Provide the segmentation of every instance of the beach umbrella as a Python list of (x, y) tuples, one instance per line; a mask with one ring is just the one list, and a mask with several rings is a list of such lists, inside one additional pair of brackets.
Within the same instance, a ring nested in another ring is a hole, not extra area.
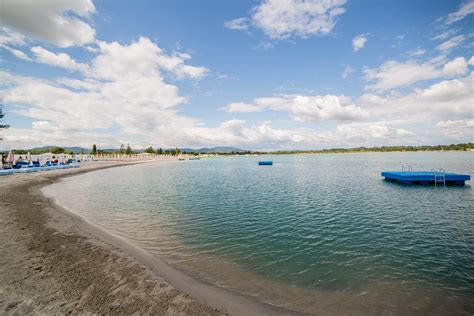
[(32, 162), (32, 158), (31, 153), (32, 152), (28, 151), (27, 156), (27, 160), (31, 165)]
[(14, 159), (13, 152), (10, 150), (7, 156), (6, 161), (8, 163), (13, 163)]

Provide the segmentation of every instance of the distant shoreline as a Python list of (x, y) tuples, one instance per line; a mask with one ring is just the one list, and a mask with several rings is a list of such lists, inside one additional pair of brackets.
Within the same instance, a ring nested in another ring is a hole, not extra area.
[[(191, 155), (220, 155), (224, 156), (229, 155), (266, 155), (273, 154), (277, 155), (288, 154), (313, 154), (338, 153), (393, 152), (435, 152), (468, 151), (474, 151), (474, 142), (463, 143), (443, 145), (393, 146), (381, 146), (365, 147), (365, 146), (346, 148), (311, 149), (306, 150), (294, 149), (266, 151), (262, 150), (245, 150), (234, 147), (218, 147), (194, 149), (190, 148), (178, 148), (181, 153)], [(27, 154), (29, 150), (33, 154), (39, 154), (50, 151), (52, 147), (45, 147), (41, 148), (23, 149), (13, 150), (18, 154)], [(61, 148), (66, 151), (72, 149), (76, 150), (71, 154), (90, 154), (88, 149), (79, 147)], [(105, 149), (99, 151), (100, 154), (107, 155), (120, 154), (120, 149)], [(133, 154), (140, 154), (146, 152), (143, 148), (133, 151)], [(166, 149), (164, 150), (170, 153), (174, 150)]]
[[(294, 155), (315, 154), (351, 154), (358, 153), (356, 154), (371, 153), (427, 153), (434, 152), (438, 153), (443, 152), (473, 152), (474, 154), (474, 149), (472, 150), (414, 150), (386, 151), (335, 151), (313, 152), (304, 152), (284, 153), (272, 152), (267, 154), (267, 155), (271, 154), (272, 155)], [(264, 155), (266, 154), (262, 154), (260, 155)]]

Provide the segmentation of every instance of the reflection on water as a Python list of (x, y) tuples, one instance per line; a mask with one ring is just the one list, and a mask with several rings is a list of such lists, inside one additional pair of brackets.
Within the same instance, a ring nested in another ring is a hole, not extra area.
[(474, 174), (473, 153), (376, 153), (366, 154), (273, 156), (274, 166), (258, 167), (258, 157), (238, 157), (148, 164), (104, 170), (67, 179), (47, 188), (47, 193), (56, 197), (61, 204), (157, 255), (161, 255), (174, 265), (209, 281), (291, 309), (332, 314), (350, 311), (361, 314), (382, 312), (413, 313), (424, 311), (435, 313), (455, 313), (474, 310), (474, 215), (472, 211), (474, 200), (471, 186), (457, 187), (403, 186), (383, 181), (380, 175), (381, 170), (400, 169), (400, 163), (412, 165), (416, 169), (443, 168), (451, 172)]

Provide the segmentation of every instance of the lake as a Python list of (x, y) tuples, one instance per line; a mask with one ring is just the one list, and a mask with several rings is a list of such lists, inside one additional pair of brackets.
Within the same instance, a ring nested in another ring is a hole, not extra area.
[[(311, 313), (336, 314), (345, 313), (360, 314), (403, 313), (457, 314), (474, 312), (474, 194), (469, 180), (464, 187), (409, 186), (383, 181), (380, 171), (401, 170), (401, 166), (411, 166), (415, 171), (443, 167), (446, 171), (474, 175), (474, 152), (423, 152), (419, 153), (391, 153), (287, 155), (256, 157), (229, 157), (153, 163), (102, 170), (65, 179), (44, 189), (45, 193), (56, 198), (58, 203), (110, 231), (164, 259), (172, 265), (198, 278), (285, 308)], [(273, 166), (258, 166), (258, 160), (274, 160)]]

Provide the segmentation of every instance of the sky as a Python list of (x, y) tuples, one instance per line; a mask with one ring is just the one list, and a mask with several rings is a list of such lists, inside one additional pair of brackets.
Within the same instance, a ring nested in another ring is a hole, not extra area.
[(5, 120), (11, 127), (3, 133), (0, 148), (30, 148), (48, 145), (114, 148), (129, 143), (132, 148), (159, 147), (194, 147), (231, 146), (256, 150), (314, 149), (345, 147), (395, 145), (433, 145), (474, 141), (473, 49), (474, 45), (474, 1), (408, 0), (313, 0), (213, 1), (77, 0), (0, 0), (0, 95), (7, 113)]

